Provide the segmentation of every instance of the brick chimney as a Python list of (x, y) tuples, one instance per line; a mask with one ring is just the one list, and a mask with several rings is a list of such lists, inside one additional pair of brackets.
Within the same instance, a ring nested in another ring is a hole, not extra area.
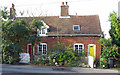
[(15, 18), (15, 11), (14, 4), (12, 2), (12, 7), (10, 9), (10, 19), (14, 20)]
[(61, 9), (61, 16), (69, 16), (69, 9), (68, 11), (69, 8), (68, 3), (66, 1), (64, 5), (64, 2), (62, 2)]

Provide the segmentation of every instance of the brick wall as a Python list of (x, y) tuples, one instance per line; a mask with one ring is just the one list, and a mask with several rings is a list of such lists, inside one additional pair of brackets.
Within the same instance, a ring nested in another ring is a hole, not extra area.
[[(84, 48), (87, 53), (88, 49), (88, 45), (91, 44), (95, 44), (96, 46), (96, 56), (98, 59), (101, 53), (101, 46), (98, 42), (98, 40), (101, 38), (97, 37), (62, 37), (62, 42), (63, 42), (67, 45), (69, 45), (72, 41), (75, 45), (75, 43), (80, 43), (84, 44)], [(57, 44), (57, 40), (61, 40), (59, 39), (61, 38), (58, 39), (58, 37), (42, 37), (41, 39), (41, 43), (47, 43), (47, 47), (48, 51), (54, 44)], [(35, 48), (35, 53), (37, 53), (37, 47), (38, 47), (36, 43)], [(72, 46), (73, 48), (73, 45)]]
[[(58, 39), (58, 37), (41, 37), (41, 42), (39, 43), (47, 43), (47, 50), (48, 50), (55, 44), (57, 44), (57, 41), (61, 39), (63, 39), (61, 41), (65, 43), (67, 45), (69, 45), (72, 41), (75, 45), (75, 43), (80, 43), (84, 44), (84, 49), (87, 53), (88, 49), (88, 45), (91, 44), (95, 44), (96, 46), (96, 56), (98, 59), (101, 53), (101, 46), (98, 42), (98, 39), (99, 41), (100, 37), (63, 37)], [(30, 43), (28, 42), (27, 41), (23, 47), (23, 52), (27, 52), (27, 43)], [(36, 43), (35, 46), (35, 54), (37, 54), (38, 45)], [(73, 48), (73, 45), (72, 46)]]

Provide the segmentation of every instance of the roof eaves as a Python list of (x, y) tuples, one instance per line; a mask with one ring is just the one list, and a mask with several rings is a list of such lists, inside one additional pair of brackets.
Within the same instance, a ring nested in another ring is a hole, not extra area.
[(48, 36), (99, 36), (99, 37), (103, 35), (101, 34), (48, 34)]

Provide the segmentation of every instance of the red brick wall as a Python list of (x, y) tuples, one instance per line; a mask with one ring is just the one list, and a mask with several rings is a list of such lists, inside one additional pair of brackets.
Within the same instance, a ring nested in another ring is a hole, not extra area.
[[(75, 45), (75, 43), (80, 43), (84, 44), (84, 48), (87, 53), (88, 49), (88, 45), (91, 44), (95, 44), (96, 46), (96, 56), (98, 59), (101, 53), (101, 46), (98, 42), (98, 40), (101, 38), (97, 37), (62, 37), (62, 42), (63, 42), (67, 45), (69, 45), (72, 41)], [(48, 51), (54, 44), (57, 44), (58, 37), (42, 37), (41, 40), (42, 43), (47, 43), (47, 47)], [(37, 47), (38, 47), (36, 43), (35, 48), (35, 53), (37, 53)], [(73, 45), (72, 46), (73, 48)]]
[[(63, 42), (67, 45), (69, 45), (72, 41), (75, 45), (75, 43), (80, 43), (84, 44), (84, 49), (87, 53), (88, 49), (88, 45), (91, 44), (95, 44), (96, 46), (96, 56), (98, 59), (101, 53), (101, 46), (98, 42), (98, 39), (99, 41), (100, 37), (62, 37), (62, 42)], [(58, 38), (59, 37), (41, 37), (41, 43), (47, 43), (47, 50), (48, 50), (55, 44), (57, 44)], [(23, 52), (27, 52), (27, 43), (25, 43), (25, 45), (23, 47)], [(35, 46), (35, 54), (37, 54), (38, 45), (36, 43)], [(28, 41), (28, 43), (29, 43), (29, 42)], [(73, 48), (73, 45), (72, 46)]]

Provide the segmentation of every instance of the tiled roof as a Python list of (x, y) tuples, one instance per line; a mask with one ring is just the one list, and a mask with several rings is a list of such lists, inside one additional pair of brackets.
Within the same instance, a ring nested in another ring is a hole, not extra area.
[[(100, 34), (102, 33), (100, 23), (99, 16), (97, 15), (80, 16), (76, 15), (72, 16), (71, 14), (70, 18), (59, 18), (59, 16), (48, 16), (44, 17), (46, 16), (34, 17), (18, 17), (15, 19), (24, 19), (28, 25), (33, 19), (42, 20), (48, 25), (50, 26), (50, 28), (48, 34), (62, 34), (60, 33), (65, 34)], [(74, 31), (73, 29), (73, 25), (80, 25), (80, 31)]]

